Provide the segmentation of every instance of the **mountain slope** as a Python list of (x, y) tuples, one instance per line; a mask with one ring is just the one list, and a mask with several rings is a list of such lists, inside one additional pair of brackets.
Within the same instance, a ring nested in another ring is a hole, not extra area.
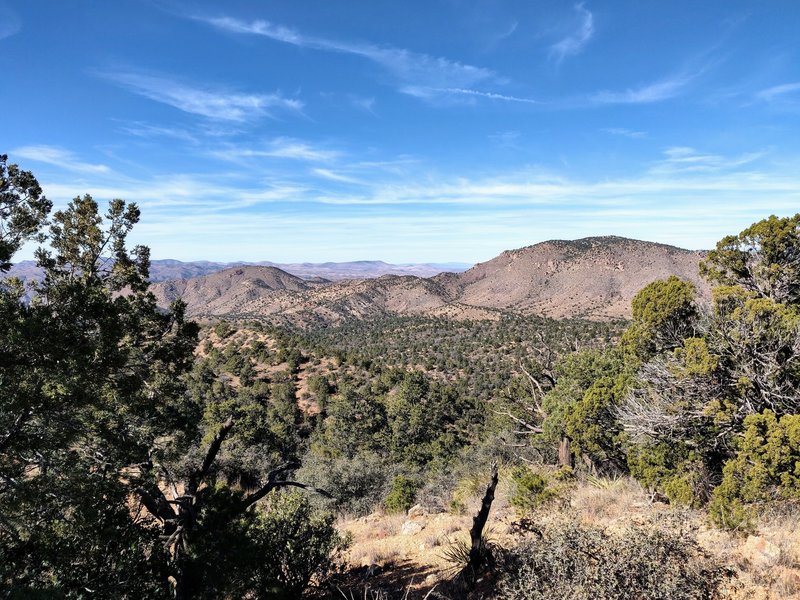
[(287, 294), (295, 295), (322, 284), (304, 280), (274, 267), (249, 266), (233, 268), (198, 277), (156, 283), (151, 287), (160, 305), (166, 306), (177, 298), (182, 298), (187, 304), (192, 314), (227, 314), (239, 312), (243, 306), (263, 298), (281, 297)]
[(302, 325), (335, 323), (349, 318), (365, 319), (384, 314), (440, 316), (451, 318), (476, 319), (496, 318), (504, 312), (546, 315), (554, 318), (579, 317), (601, 320), (630, 317), (630, 301), (642, 287), (654, 280), (674, 275), (694, 282), (703, 296), (708, 296), (708, 287), (698, 276), (698, 264), (704, 254), (666, 245), (614, 237), (598, 237), (572, 241), (550, 241), (503, 253), (462, 273), (442, 273), (430, 278), (388, 275), (377, 278), (338, 281), (304, 280), (272, 267), (241, 267), (191, 279), (153, 284), (153, 289), (162, 305), (179, 296), (185, 298), (191, 314), (200, 316), (229, 315), (265, 317), (275, 322)]
[(573, 241), (555, 240), (505, 252), (490, 261), (476, 265), (456, 278), (459, 299), (464, 303), (519, 312), (540, 314), (557, 318), (579, 316), (599, 319), (629, 317), (631, 300), (640, 289), (652, 281), (674, 275), (693, 282), (703, 294), (707, 293), (707, 285), (699, 278), (698, 265), (704, 253), (689, 251), (666, 245), (611, 236), (587, 238)]

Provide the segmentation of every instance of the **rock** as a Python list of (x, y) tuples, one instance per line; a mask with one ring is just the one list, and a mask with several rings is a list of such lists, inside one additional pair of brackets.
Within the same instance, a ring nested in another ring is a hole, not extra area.
[(752, 564), (758, 566), (767, 567), (771, 567), (777, 564), (780, 558), (781, 551), (778, 546), (770, 542), (761, 536), (750, 535), (740, 549), (742, 556)]
[(404, 522), (402, 526), (400, 531), (401, 535), (413, 535), (422, 531), (424, 526), (417, 521), (409, 520)]
[(420, 504), (416, 504), (409, 509), (407, 514), (410, 518), (414, 518), (421, 517), (426, 515), (426, 511)]

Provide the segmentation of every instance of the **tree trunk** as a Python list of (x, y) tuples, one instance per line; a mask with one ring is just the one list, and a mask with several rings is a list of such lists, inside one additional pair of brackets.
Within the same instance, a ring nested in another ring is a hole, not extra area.
[(470, 531), (471, 545), (468, 563), (462, 571), (463, 583), (469, 588), (474, 587), (480, 571), (485, 565), (487, 559), (492, 560), (487, 555), (488, 550), (484, 547), (483, 530), (486, 524), (494, 497), (495, 491), (498, 481), (498, 468), (496, 462), (492, 467), (492, 472), (490, 482), (487, 487), (479, 512), (473, 519), (473, 525)]
[(570, 443), (570, 439), (567, 437), (562, 437), (562, 438), (559, 444), (558, 455), (558, 462), (560, 466), (566, 466), (573, 467), (573, 460), (571, 452)]

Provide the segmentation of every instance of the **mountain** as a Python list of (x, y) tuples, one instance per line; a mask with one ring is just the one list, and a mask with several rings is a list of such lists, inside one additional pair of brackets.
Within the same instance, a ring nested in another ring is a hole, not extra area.
[[(459, 272), (466, 270), (470, 265), (465, 263), (428, 263), (392, 264), (381, 261), (365, 261), (281, 264), (268, 261), (256, 262), (229, 262), (196, 261), (186, 262), (170, 259), (160, 259), (151, 261), (150, 280), (156, 282), (197, 277), (236, 267), (253, 266), (275, 267), (303, 279), (311, 279), (320, 278), (332, 281), (348, 279), (358, 279), (373, 278), (388, 274), (397, 275), (414, 275), (418, 277), (429, 277), (446, 271)], [(13, 266), (9, 274), (25, 281), (34, 281), (40, 278), (41, 272), (34, 261), (21, 261)]]
[(561, 318), (575, 316), (603, 319), (630, 317), (630, 301), (640, 289), (652, 281), (676, 275), (695, 284), (702, 295), (708, 295), (708, 285), (699, 277), (698, 264), (705, 253), (690, 251), (667, 245), (612, 236), (586, 238), (574, 241), (554, 240), (503, 253), (490, 261), (478, 264), (459, 276), (448, 279), (459, 300), (467, 304)]
[(378, 278), (333, 281), (300, 279), (274, 267), (238, 267), (199, 277), (153, 284), (153, 289), (162, 305), (179, 296), (187, 302), (190, 314), (198, 316), (246, 316), (266, 318), (274, 322), (303, 325), (335, 323), (350, 318), (364, 319), (385, 314), (438, 316), (461, 319), (495, 319), (505, 312), (545, 315), (555, 318), (578, 317), (602, 320), (629, 317), (631, 299), (647, 283), (673, 275), (693, 281), (704, 298), (709, 295), (707, 285), (699, 278), (698, 265), (704, 254), (666, 245), (611, 236), (588, 238), (572, 241), (556, 240), (504, 252), (497, 257), (460, 273), (441, 273), (429, 278), (407, 275), (384, 275)]
[(229, 314), (239, 312), (241, 308), (256, 300), (287, 293), (298, 294), (307, 290), (316, 285), (322, 285), (329, 283), (326, 279), (321, 282), (309, 282), (279, 269), (275, 267), (253, 266), (231, 268), (197, 277), (154, 283), (152, 288), (160, 305), (166, 306), (177, 298), (182, 298), (194, 313), (196, 307), (203, 307), (203, 312), (210, 314)]

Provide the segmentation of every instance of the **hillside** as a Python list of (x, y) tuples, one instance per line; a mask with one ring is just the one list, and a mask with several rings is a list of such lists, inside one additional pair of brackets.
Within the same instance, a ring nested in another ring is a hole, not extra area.
[(494, 259), (476, 265), (458, 277), (448, 279), (457, 292), (460, 301), (467, 304), (559, 318), (576, 316), (600, 319), (630, 317), (630, 301), (641, 288), (652, 281), (674, 275), (693, 282), (704, 294), (708, 287), (699, 277), (698, 264), (704, 254), (666, 245), (613, 236), (585, 238), (573, 241), (556, 240), (504, 252)]
[(655, 280), (673, 275), (693, 281), (706, 297), (707, 287), (698, 276), (698, 264), (704, 254), (665, 245), (616, 237), (597, 237), (571, 241), (550, 241), (503, 253), (462, 273), (443, 273), (430, 278), (388, 275), (372, 279), (345, 280), (336, 282), (306, 281), (272, 267), (252, 267), (229, 269), (211, 275), (154, 284), (153, 289), (162, 304), (180, 296), (187, 302), (191, 314), (199, 316), (237, 316), (264, 317), (274, 322), (301, 325), (337, 323), (350, 318), (363, 319), (389, 314), (436, 316), (460, 319), (495, 319), (505, 312), (527, 315), (537, 314), (555, 318), (577, 317), (604, 320), (630, 317), (630, 301), (643, 286)]
[(208, 314), (228, 314), (240, 312), (254, 302), (267, 298), (279, 298), (288, 293), (297, 295), (319, 285), (319, 282), (307, 281), (274, 267), (256, 266), (246, 266), (227, 269), (204, 276), (156, 283), (152, 287), (160, 304), (166, 306), (175, 299), (182, 298), (194, 314), (200, 306)]

